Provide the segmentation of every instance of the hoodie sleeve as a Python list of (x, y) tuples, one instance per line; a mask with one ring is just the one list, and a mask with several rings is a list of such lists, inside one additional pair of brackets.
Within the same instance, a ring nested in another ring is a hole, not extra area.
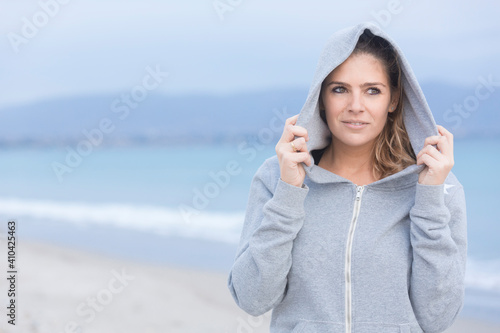
[(410, 293), (413, 309), (419, 324), (425, 333), (442, 332), (451, 325), (463, 306), (464, 292), (464, 279), (466, 262), (467, 242), (465, 197), (462, 185), (458, 181), (453, 185), (427, 185), (417, 184), (415, 203), (410, 212), (411, 226), (410, 233), (413, 256)]
[(309, 189), (306, 184), (300, 188), (289, 184), (279, 179), (279, 175), (273, 175), (269, 161), (259, 168), (252, 181), (241, 238), (235, 261), (229, 275), (228, 284), (230, 291), (238, 306), (250, 314), (256, 316), (266, 313), (282, 300), (286, 292), (287, 278), (292, 262), (292, 251), (294, 239), (302, 227), (305, 215), (304, 208), (304, 201)]

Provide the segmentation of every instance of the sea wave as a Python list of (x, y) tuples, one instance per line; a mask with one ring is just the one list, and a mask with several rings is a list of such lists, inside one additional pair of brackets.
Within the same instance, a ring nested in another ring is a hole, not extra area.
[(240, 235), (244, 217), (244, 212), (228, 213), (223, 213), (200, 211), (192, 211), (185, 213), (180, 209), (155, 206), (125, 204), (121, 203), (108, 203), (104, 204), (76, 202), (63, 202), (43, 200), (30, 200), (11, 198), (0, 198), (0, 215), (4, 219), (28, 219), (35, 222), (53, 221), (83, 225), (95, 225), (112, 226), (167, 235), (209, 240), (237, 244)]
[(467, 287), (472, 288), (491, 291), (500, 294), (500, 259), (484, 260), (475, 259), (474, 257), (469, 256), (467, 262), (467, 267), (466, 271), (465, 282)]
[[(124, 204), (120, 203), (105, 203), (67, 202), (43, 200), (31, 200), (12, 198), (0, 198), (0, 218), (5, 219), (29, 220), (39, 223), (50, 221), (88, 226), (95, 225), (111, 226), (147, 232), (152, 232), (170, 236), (176, 236), (234, 244), (238, 243), (244, 219), (244, 212), (235, 212), (237, 213), (203, 211), (194, 213), (187, 219), (180, 208), (172, 208), (157, 206)], [(491, 292), (500, 295), (500, 258), (495, 260), (481, 260), (469, 255), (465, 280), (467, 288)]]

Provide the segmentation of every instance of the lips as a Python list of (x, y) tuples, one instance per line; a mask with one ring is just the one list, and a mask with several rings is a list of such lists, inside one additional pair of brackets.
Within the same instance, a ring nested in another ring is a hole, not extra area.
[(355, 125), (361, 125), (368, 124), (367, 122), (359, 121), (358, 121), (352, 120), (354, 121), (342, 121), (343, 123), (347, 123)]
[(367, 126), (369, 124), (367, 123), (362, 121), (356, 120), (358, 121), (353, 120), (351, 121), (342, 121), (343, 124), (347, 127), (353, 129), (361, 129)]
[(356, 125), (357, 126), (366, 124), (367, 123), (357, 122), (344, 122), (349, 124)]

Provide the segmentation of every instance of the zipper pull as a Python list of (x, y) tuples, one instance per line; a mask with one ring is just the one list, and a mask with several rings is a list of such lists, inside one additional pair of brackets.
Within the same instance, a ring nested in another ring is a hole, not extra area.
[(359, 201), (361, 199), (361, 195), (363, 191), (364, 187), (365, 186), (357, 186), (356, 200)]

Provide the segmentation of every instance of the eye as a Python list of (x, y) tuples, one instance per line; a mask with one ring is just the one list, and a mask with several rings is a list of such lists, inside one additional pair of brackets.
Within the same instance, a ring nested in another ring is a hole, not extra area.
[(368, 94), (372, 95), (376, 95), (380, 94), (381, 91), (377, 88), (370, 88), (367, 90)]
[(331, 90), (335, 93), (344, 93), (348, 90), (344, 87), (342, 86), (339, 86), (335, 87)]

